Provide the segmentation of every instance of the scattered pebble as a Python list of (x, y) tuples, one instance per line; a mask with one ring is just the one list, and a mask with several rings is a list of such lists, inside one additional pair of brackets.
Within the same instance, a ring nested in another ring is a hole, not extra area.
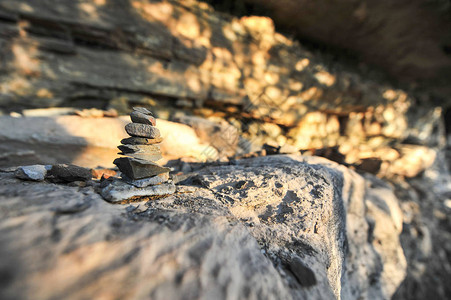
[(22, 166), (18, 168), (15, 172), (15, 176), (20, 179), (25, 180), (39, 181), (43, 181), (45, 179), (48, 169), (49, 168), (44, 165), (32, 165), (28, 166)]

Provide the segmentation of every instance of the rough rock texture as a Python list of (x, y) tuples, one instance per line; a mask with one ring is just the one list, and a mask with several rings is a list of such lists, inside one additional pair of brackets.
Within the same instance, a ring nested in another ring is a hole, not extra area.
[(91, 170), (89, 169), (74, 165), (60, 164), (56, 164), (58, 165), (54, 165), (48, 170), (46, 178), (53, 181), (60, 182), (86, 181), (91, 180), (92, 176)]
[(401, 241), (408, 263), (408, 275), (394, 296), (394, 299), (449, 299), (451, 294), (451, 288), (449, 281), (451, 274), (451, 221), (451, 178), (446, 171), (447, 166), (442, 156), (434, 165), (420, 176), (404, 181), (398, 181), (395, 186), (395, 191), (403, 212), (403, 230), (401, 236)]
[(159, 165), (150, 161), (143, 160), (135, 158), (122, 157), (115, 159), (113, 163), (118, 166), (119, 169), (128, 177), (132, 179), (140, 179), (154, 176), (163, 173), (169, 172), (170, 169)]
[(147, 115), (143, 113), (136, 111), (134, 111), (130, 113), (130, 117), (133, 123), (139, 123), (146, 124), (154, 126), (156, 126), (156, 121), (154, 117), (150, 115)]
[(128, 153), (141, 152), (146, 152), (152, 154), (160, 153), (160, 146), (158, 145), (130, 145), (124, 144), (126, 145), (119, 145), (118, 148), (120, 150), (124, 153)]
[(151, 199), (157, 197), (161, 197), (173, 194), (176, 190), (175, 186), (172, 182), (168, 182), (155, 185), (149, 185), (142, 187), (137, 187), (126, 182), (121, 180), (116, 180), (101, 190), (101, 194), (104, 199), (110, 202), (115, 203), (120, 203), (123, 201), (128, 201), (131, 199), (135, 199), (139, 198), (146, 197)]
[[(418, 146), (441, 147), (435, 137), (440, 128), (442, 111), (433, 104), (434, 95), (426, 93), (415, 94), (377, 79), (369, 79), (341, 64), (328, 62), (323, 56), (311, 52), (295, 41), (275, 31), (272, 20), (264, 17), (233, 18), (217, 13), (206, 4), (194, 1), (168, 1), (122, 0), (102, 1), (62, 0), (56, 5), (46, 0), (1, 0), (0, 5), (0, 61), (3, 71), (0, 75), (0, 107), (7, 112), (23, 108), (61, 106), (112, 108), (126, 113), (134, 105), (150, 106), (161, 119), (175, 118), (177, 110), (228, 124), (220, 128), (222, 139), (214, 139), (213, 152), (207, 156), (215, 159), (230, 155), (230, 149), (238, 145), (246, 152), (267, 143), (280, 147), (287, 143), (301, 149), (317, 149), (337, 146), (349, 164), (360, 164), (362, 160), (370, 158), (381, 160), (380, 176), (395, 172), (399, 169), (389, 167), (397, 162), (411, 161), (416, 149), (405, 154), (404, 148)], [(425, 169), (422, 163), (413, 173), (417, 174)], [(237, 132), (246, 140), (237, 139)], [(380, 47), (370, 47), (376, 52)]]
[(194, 193), (172, 195), (167, 198), (129, 205), (113, 205), (106, 202), (89, 187), (79, 188), (41, 183), (20, 182), (9, 173), (0, 173), (0, 253), (9, 259), (1, 261), (1, 299), (33, 298), (46, 299), (63, 297), (67, 299), (91, 298), (216, 299), (388, 299), (405, 274), (405, 260), (399, 243), (400, 215), (391, 190), (373, 178), (365, 180), (354, 172), (323, 159), (292, 156), (275, 156), (236, 161), (234, 165), (208, 167), (200, 171), (194, 181), (201, 185)]
[(47, 167), (43, 165), (32, 165), (30, 166), (23, 166), (18, 168), (15, 172), (15, 176), (20, 179), (38, 181), (43, 181), (45, 178), (48, 170), (52, 166)]
[(152, 177), (138, 180), (133, 180), (128, 178), (122, 175), (122, 179), (126, 182), (135, 186), (136, 187), (146, 187), (146, 186), (159, 184), (167, 181), (170, 179), (169, 174), (170, 173), (161, 173), (163, 174), (156, 175)]
[(149, 138), (152, 139), (160, 137), (160, 134), (159, 129), (151, 125), (135, 123), (130, 123), (125, 126), (126, 131), (129, 135), (137, 137)]
[(164, 138), (160, 137), (155, 139), (142, 138), (138, 137), (130, 137), (121, 140), (121, 144), (136, 145), (147, 145), (158, 144), (162, 142)]
[[(274, 19), (279, 27), (285, 27), (297, 33), (301, 38), (344, 50), (356, 55), (388, 72), (399, 80), (425, 88), (431, 88), (443, 96), (449, 104), (451, 90), (447, 79), (451, 76), (451, 17), (451, 8), (449, 0), (438, 0), (434, 1), (426, 0), (400, 1), (395, 2), (374, 0), (341, 1), (323, 0), (318, 1), (298, 0), (275, 0), (263, 1), (253, 0), (235, 1), (217, 1), (220, 6), (224, 2), (245, 2), (254, 4), (260, 14), (263, 11)], [(249, 10), (241, 13), (249, 14)]]
[[(8, 128), (8, 130), (0, 130), (0, 166), (4, 167), (34, 164), (38, 163), (43, 164), (69, 163), (92, 168), (99, 166), (112, 167), (112, 162), (117, 156), (117, 146), (119, 141), (127, 136), (124, 127), (129, 121), (129, 117), (111, 118), (81, 118), (77, 116), (29, 117), (16, 118), (4, 116), (0, 116), (0, 128)], [(211, 149), (212, 153), (217, 153), (209, 144), (201, 141), (194, 130), (186, 125), (158, 119), (158, 125), (165, 138), (162, 142), (161, 147), (162, 152), (168, 159), (189, 156), (202, 160), (205, 149)]]

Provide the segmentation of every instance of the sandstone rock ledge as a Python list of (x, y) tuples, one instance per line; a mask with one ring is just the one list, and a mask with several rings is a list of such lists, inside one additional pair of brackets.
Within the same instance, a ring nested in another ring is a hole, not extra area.
[(22, 182), (14, 178), (12, 173), (0, 172), (0, 299), (82, 299), (86, 298), (119, 299), (355, 299), (387, 299), (393, 294), (405, 275), (406, 263), (399, 241), (402, 218), (396, 199), (389, 187), (375, 179), (366, 180), (354, 172), (324, 159), (293, 156), (269, 156), (237, 161), (230, 165), (203, 168), (191, 182), (200, 186), (194, 193), (178, 194), (162, 199), (125, 205), (113, 205), (106, 202), (90, 187), (81, 188), (55, 184)]

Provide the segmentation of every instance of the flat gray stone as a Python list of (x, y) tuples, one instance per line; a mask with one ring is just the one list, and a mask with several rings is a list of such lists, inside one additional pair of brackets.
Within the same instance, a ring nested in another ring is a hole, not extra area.
[(118, 146), (119, 151), (120, 150), (124, 153), (136, 153), (136, 152), (140, 153), (157, 154), (161, 154), (160, 147), (159, 145), (122, 145)]
[(83, 181), (87, 181), (92, 179), (92, 174), (90, 170), (86, 168), (74, 165), (66, 164), (58, 164), (52, 166), (48, 172), (46, 178), (56, 182), (66, 182)]
[(119, 170), (129, 178), (134, 180), (139, 179), (150, 177), (163, 173), (169, 172), (170, 170), (169, 168), (163, 167), (157, 164), (150, 161), (147, 161), (140, 159), (128, 157), (122, 157), (114, 160), (114, 164), (119, 168)]
[(133, 180), (129, 178), (124, 176), (122, 179), (126, 182), (140, 188), (145, 187), (152, 185), (157, 185), (165, 182), (169, 180), (169, 173), (167, 172), (168, 173), (163, 173), (152, 177), (140, 179), (138, 180)]
[(38, 165), (32, 165), (28, 166), (22, 166), (18, 168), (15, 172), (15, 176), (20, 179), (25, 180), (39, 181), (43, 181), (45, 179), (47, 172), (51, 167), (52, 166)]
[(156, 126), (156, 119), (151, 115), (142, 113), (138, 111), (133, 111), (130, 115), (130, 117), (133, 123), (147, 124), (152, 126)]
[(147, 108), (141, 107), (133, 107), (132, 110), (143, 114), (153, 116), (153, 113), (149, 110)]
[(170, 195), (174, 193), (176, 189), (175, 185), (171, 182), (157, 185), (153, 185), (141, 188), (127, 183), (121, 180), (116, 180), (106, 187), (101, 190), (101, 196), (106, 200), (113, 203), (131, 199), (137, 197), (144, 197), (159, 196)]
[(162, 142), (164, 138), (160, 137), (152, 139), (139, 137), (130, 137), (128, 138), (122, 139), (121, 142), (122, 144), (133, 145), (145, 145), (158, 144)]
[(155, 127), (150, 125), (144, 124), (132, 123), (130, 123), (125, 126), (126, 131), (129, 135), (137, 137), (151, 138), (151, 139), (160, 137), (160, 131)]
[(119, 153), (119, 154), (144, 160), (153, 161), (157, 161), (161, 159), (162, 159), (162, 157), (159, 145), (121, 145), (117, 147), (123, 152)]
[(132, 158), (134, 158), (146, 161), (155, 162), (160, 160), (164, 157), (160, 154), (156, 154), (140, 153), (125, 153), (122, 152), (118, 153), (118, 154), (126, 156)]

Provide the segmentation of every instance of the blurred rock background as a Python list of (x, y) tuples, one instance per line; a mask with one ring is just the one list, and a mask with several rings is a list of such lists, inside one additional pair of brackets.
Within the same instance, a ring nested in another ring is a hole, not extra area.
[[(100, 115), (79, 113), (84, 109), (111, 111), (126, 115), (132, 106), (147, 106), (156, 113), (166, 137), (166, 156), (180, 160), (188, 152), (191, 160), (201, 161), (216, 160), (226, 161), (231, 157), (260, 154), (301, 152), (305, 155), (321, 155), (362, 172), (377, 175), (394, 186), (403, 211), (402, 243), (408, 262), (408, 275), (394, 297), (400, 299), (446, 298), (451, 296), (451, 289), (446, 282), (451, 274), (451, 240), (450, 236), (451, 184), (449, 176), (451, 138), (450, 104), (451, 52), (451, 5), (448, 0), (384, 1), (259, 1), (247, 0), (198, 2), (194, 1), (97, 0), (57, 1), (41, 0), (0, 0), (0, 108), (2, 112), (0, 139), (0, 165), (9, 166), (39, 159), (43, 162), (71, 162), (91, 166), (112, 161), (125, 119), (92, 119)], [(185, 132), (190, 151), (174, 153), (181, 132)], [(80, 116), (58, 116), (74, 113), (77, 108)]]

